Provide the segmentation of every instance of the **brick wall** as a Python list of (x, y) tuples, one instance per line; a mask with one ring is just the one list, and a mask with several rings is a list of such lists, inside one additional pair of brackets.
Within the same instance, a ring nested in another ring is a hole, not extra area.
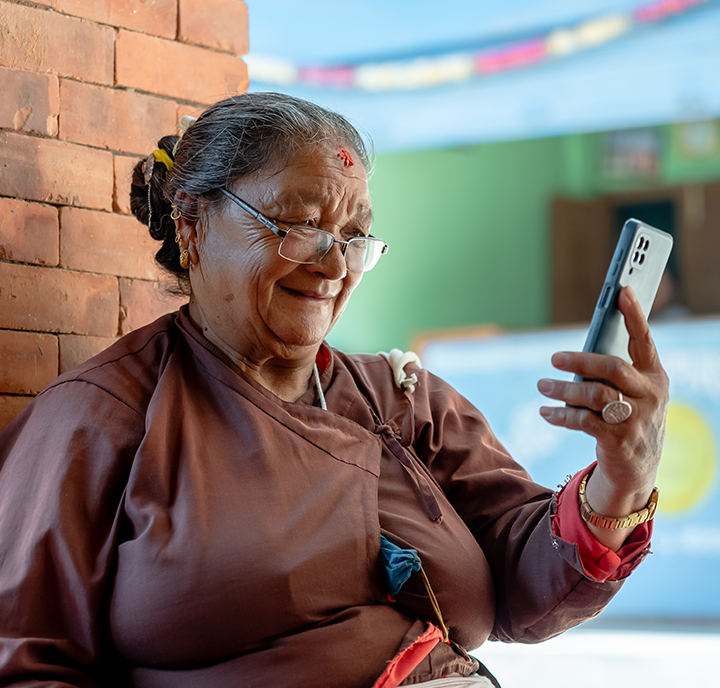
[(129, 214), (129, 182), (132, 165), (151, 152), (160, 136), (176, 133), (175, 125), (184, 114), (197, 114), (204, 105), (247, 89), (247, 70), (239, 56), (247, 53), (247, 8), (241, 0), (41, 0), (29, 3), (0, 0), (0, 428), (29, 403), (31, 398), (58, 375), (105, 348), (118, 337), (177, 307), (180, 301), (165, 294), (157, 282), (160, 273), (152, 258), (159, 245), (150, 239), (146, 229)]

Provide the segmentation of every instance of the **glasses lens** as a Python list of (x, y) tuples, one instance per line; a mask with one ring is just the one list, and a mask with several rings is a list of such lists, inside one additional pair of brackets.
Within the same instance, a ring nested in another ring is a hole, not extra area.
[(289, 260), (300, 263), (314, 263), (320, 260), (329, 251), (333, 244), (333, 236), (327, 232), (311, 228), (290, 227), (279, 249), (280, 255)]
[(379, 259), (386, 249), (385, 244), (382, 240), (371, 237), (365, 238), (355, 238), (350, 240), (346, 252), (346, 263), (349, 270), (366, 272), (372, 269), (377, 263)]
[[(320, 261), (334, 245), (334, 236), (328, 232), (314, 228), (290, 227), (280, 246), (279, 252), (281, 256), (294, 262), (308, 264)], [(348, 270), (358, 272), (365, 272), (371, 270), (377, 263), (381, 255), (387, 250), (386, 245), (382, 240), (371, 237), (360, 237), (349, 240), (344, 253)]]

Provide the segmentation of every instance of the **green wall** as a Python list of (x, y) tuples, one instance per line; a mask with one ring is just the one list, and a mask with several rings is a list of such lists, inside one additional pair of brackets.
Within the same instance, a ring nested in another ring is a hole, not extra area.
[(408, 349), (417, 335), (442, 329), (496, 325), (504, 329), (537, 328), (549, 324), (550, 306), (549, 244), (551, 200), (557, 196), (589, 198), (614, 191), (720, 179), (720, 155), (709, 161), (687, 163), (678, 153), (673, 126), (663, 127), (663, 152), (661, 172), (655, 180), (606, 179), (602, 169), (603, 134), (585, 134), (517, 142), (507, 142), (452, 149), (378, 155), (371, 185), (376, 221), (372, 232), (389, 243), (390, 251), (373, 271), (365, 275), (341, 319), (327, 340), (346, 352), (373, 352), (395, 348)]
[(560, 175), (560, 146), (557, 138), (532, 141), (378, 156), (371, 186), (376, 219), (373, 232), (387, 241), (391, 249), (376, 268), (363, 279), (345, 313), (328, 340), (334, 345), (349, 352), (408, 348), (414, 335), (423, 331), (491, 323), (507, 328), (542, 326), (548, 319), (547, 235), (549, 227), (549, 202)]

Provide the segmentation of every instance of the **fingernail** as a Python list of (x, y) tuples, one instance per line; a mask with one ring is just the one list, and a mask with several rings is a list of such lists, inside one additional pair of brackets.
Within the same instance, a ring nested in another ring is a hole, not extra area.
[(537, 387), (540, 392), (544, 394), (548, 394), (552, 392), (554, 388), (554, 382), (549, 379), (542, 379), (537, 382)]
[(562, 369), (566, 367), (569, 363), (569, 357), (566, 353), (557, 353), (553, 355), (551, 360), (553, 365), (557, 368)]
[(544, 418), (548, 418), (551, 416), (552, 412), (552, 408), (543, 406), (539, 408), (540, 415)]

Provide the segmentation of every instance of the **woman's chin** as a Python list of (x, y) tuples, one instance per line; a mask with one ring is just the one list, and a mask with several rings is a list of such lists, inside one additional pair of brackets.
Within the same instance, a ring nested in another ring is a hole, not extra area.
[(276, 336), (288, 347), (297, 348), (304, 348), (319, 347), (322, 342), (331, 329), (329, 325), (309, 328), (296, 328), (280, 329), (275, 331)]

